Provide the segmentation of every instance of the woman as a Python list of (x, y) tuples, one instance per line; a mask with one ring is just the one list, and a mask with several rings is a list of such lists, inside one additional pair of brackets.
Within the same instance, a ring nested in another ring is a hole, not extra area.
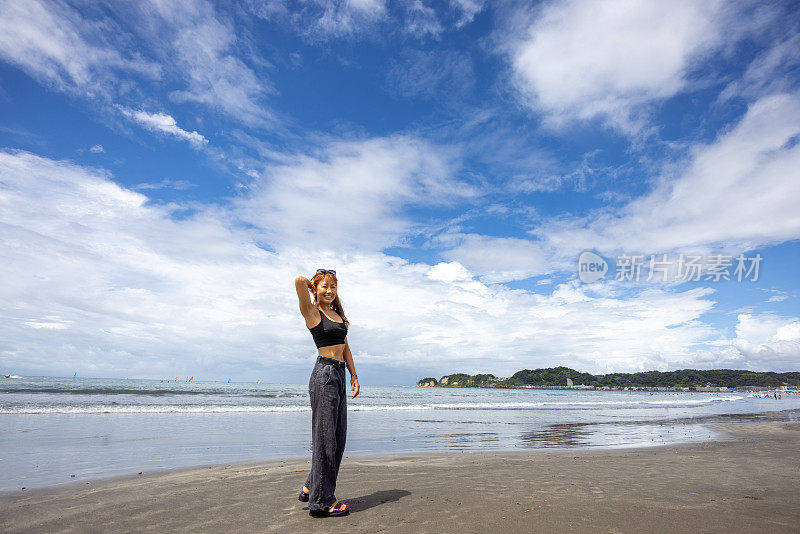
[[(309, 393), (312, 410), (312, 464), (311, 471), (299, 495), (299, 500), (309, 502), (309, 514), (316, 517), (341, 516), (349, 513), (347, 505), (339, 502), (334, 495), (337, 477), (346, 439), (346, 400), (344, 367), (347, 366), (351, 376), (350, 383), (354, 399), (359, 393), (359, 384), (351, 352), (346, 339), (349, 324), (337, 294), (337, 278), (334, 270), (319, 269), (310, 281), (301, 275), (295, 281), (301, 312), (318, 349), (318, 357), (309, 382)], [(309, 290), (313, 296), (313, 303), (309, 296)]]

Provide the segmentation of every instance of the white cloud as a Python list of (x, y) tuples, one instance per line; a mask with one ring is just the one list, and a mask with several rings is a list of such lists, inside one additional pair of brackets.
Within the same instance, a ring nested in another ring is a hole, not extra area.
[(410, 97), (431, 99), (438, 98), (444, 100), (448, 104), (452, 102), (460, 103), (468, 97), (474, 86), (476, 77), (470, 57), (463, 52), (443, 50), (434, 51), (414, 50), (404, 50), (398, 60), (393, 60), (387, 74), (387, 83), (391, 90), (405, 97)]
[[(110, 3), (103, 10), (77, 9), (57, 0), (16, 2), (12, 0), (1, 0), (0, 5), (0, 57), (24, 70), (39, 81), (65, 91), (91, 98), (101, 97), (110, 102), (123, 102), (140, 93), (155, 78), (171, 89), (170, 97), (177, 102), (195, 102), (220, 111), (246, 124), (263, 126), (276, 122), (272, 112), (263, 102), (264, 97), (276, 91), (263, 73), (257, 73), (241, 58), (236, 30), (205, 0), (189, 0), (179, 4), (151, 1), (134, 4)], [(263, 60), (256, 58), (255, 63), (264, 64)]]
[(429, 270), (426, 274), (429, 278), (449, 283), (461, 281), (472, 281), (473, 276), (465, 267), (457, 262), (440, 262)]
[(800, 198), (800, 144), (794, 142), (800, 134), (800, 97), (793, 95), (772, 95), (753, 103), (741, 121), (709, 144), (696, 146), (677, 177), (667, 175), (660, 177), (652, 191), (614, 211), (603, 210), (582, 219), (564, 218), (541, 225), (534, 233), (558, 251), (560, 259), (574, 258), (580, 250), (595, 249), (609, 253), (613, 251), (665, 253), (678, 249), (708, 251), (714, 246), (721, 250), (751, 250), (758, 247), (800, 238), (800, 212), (796, 209)]
[(160, 47), (152, 53), (161, 55), (163, 62), (178, 70), (172, 73), (184, 88), (175, 90), (170, 93), (171, 98), (178, 102), (196, 102), (221, 111), (235, 119), (251, 125), (265, 125), (273, 123), (275, 119), (271, 110), (262, 103), (263, 98), (275, 91), (269, 79), (262, 74), (257, 74), (238, 54), (238, 38), (236, 28), (215, 10), (213, 5), (205, 0), (193, 0), (175, 4), (152, 0), (140, 6), (140, 21), (142, 28), (131, 28)]
[(626, 131), (634, 131), (642, 126), (640, 113), (643, 105), (673, 96), (686, 87), (693, 60), (733, 36), (720, 30), (719, 17), (723, 4), (720, 0), (703, 1), (677, 0), (673, 2), (613, 0), (562, 0), (545, 5), (519, 41), (509, 45), (515, 83), (528, 103), (535, 109), (543, 111), (551, 123), (557, 125), (566, 120), (599, 118)]
[[(345, 172), (328, 187), (316, 177), (326, 171), (375, 169), (357, 164), (368, 154), (394, 146), (387, 139), (373, 143), (344, 143), (351, 154), (331, 156), (328, 160), (306, 160), (293, 173), (299, 184), (294, 198), (288, 198), (289, 186), (278, 180), (283, 216), (306, 211), (314, 224), (292, 234), (296, 239), (272, 253), (259, 247), (262, 236), (240, 229), (237, 205), (228, 210), (208, 205), (193, 205), (193, 215), (174, 219), (171, 210), (182, 206), (153, 205), (145, 195), (117, 186), (105, 172), (20, 152), (0, 152), (0, 276), (11, 283), (0, 285), (0, 363), (4, 368), (46, 374), (153, 377), (191, 374), (198, 377), (241, 376), (300, 382), (307, 376), (313, 345), (298, 314), (292, 279), (321, 265), (339, 270), (340, 293), (353, 326), (349, 337), (361, 376), (394, 383), (458, 371), (510, 374), (519, 369), (561, 364), (593, 372), (665, 368), (691, 360), (697, 345), (719, 342), (720, 336), (698, 318), (712, 308), (711, 289), (698, 288), (680, 293), (654, 288), (623, 296), (614, 286), (601, 293), (573, 283), (556, 285), (548, 296), (481, 283), (462, 265), (452, 262), (431, 266), (388, 256), (373, 249), (327, 250), (324, 239), (355, 231), (370, 232), (371, 218), (358, 228), (326, 211), (337, 187), (350, 185)], [(751, 362), (771, 365), (773, 353), (760, 349), (759, 335), (742, 333)], [(764, 339), (774, 344), (797, 339), (793, 323), (786, 320)], [(368, 212), (391, 198), (368, 188), (354, 194)], [(407, 161), (417, 148), (407, 141), (396, 141), (401, 161)], [(403, 182), (381, 182), (406, 197)], [(444, 193), (428, 188), (428, 194), (438, 198)], [(420, 167), (421, 155), (409, 167)], [(305, 193), (321, 190), (310, 199)], [(345, 205), (358, 213), (356, 204)]]
[(800, 363), (800, 319), (793, 317), (784, 317), (770, 313), (738, 315), (734, 339), (722, 339), (715, 343), (716, 347), (698, 352), (690, 363), (700, 364), (705, 368), (736, 368), (756, 370), (795, 371)]
[(754, 316), (749, 314), (740, 314), (736, 330), (737, 338), (731, 343), (742, 355), (746, 361), (764, 364), (771, 361), (779, 361), (788, 366), (795, 368), (800, 361), (800, 320), (793, 318), (789, 318), (767, 315)]
[(68, 327), (68, 325), (62, 322), (56, 322), (34, 321), (28, 321), (23, 324), (34, 329), (51, 329), (60, 330), (64, 329)]
[(264, 174), (263, 180), (255, 183), (238, 208), (249, 223), (257, 225), (267, 241), (279, 247), (296, 246), (330, 250), (355, 249), (375, 251), (399, 244), (417, 224), (401, 212), (406, 206), (453, 206), (458, 200), (478, 195), (479, 190), (452, 178), (456, 169), (455, 154), (415, 138), (398, 136), (359, 141), (332, 141), (314, 155), (297, 155), (292, 161), (270, 167)]
[(442, 32), (443, 28), (434, 9), (425, 5), (424, 0), (411, 0), (407, 7), (406, 23), (403, 27), (403, 31), (412, 35), (418, 38), (423, 38), (430, 36), (434, 38), (438, 38)]
[(486, 0), (450, 0), (450, 6), (460, 11), (460, 15), (459, 19), (456, 23), (456, 27), (460, 28), (465, 25), (470, 23), (475, 17), (478, 14), (486, 7)]
[(384, 0), (368, 0), (346, 1), (335, 0), (331, 1), (318, 2), (319, 5), (324, 6), (324, 11), (310, 31), (332, 36), (351, 35), (362, 29), (364, 25), (371, 26), (386, 16), (387, 10)]
[(112, 27), (110, 21), (95, 21), (87, 19), (66, 4), (56, 1), (27, 0), (23, 3), (12, 0), (1, 0), (0, 5), (0, 58), (17, 66), (39, 81), (65, 91), (114, 100), (124, 88), (119, 84), (119, 77), (128, 74), (135, 74), (153, 79), (161, 76), (161, 67), (137, 54), (118, 50), (116, 43), (109, 42), (118, 31)]
[[(70, 374), (74, 367), (91, 376), (169, 376), (197, 369), (217, 369), (222, 374), (248, 360), (258, 369), (266, 348), (299, 342), (301, 332), (274, 334), (287, 326), (282, 319), (266, 317), (286, 305), (286, 292), (299, 267), (276, 259), (255, 245), (246, 235), (222, 223), (222, 216), (211, 207), (179, 220), (172, 219), (170, 210), (181, 207), (148, 205), (146, 196), (115, 185), (106, 173), (40, 157), (24, 152), (0, 152), (0, 246), (4, 259), (0, 270), (6, 283), (2, 284), (0, 360), (5, 368), (23, 369), (44, 374)], [(288, 357), (292, 351), (268, 351), (273, 357)]]
[(258, 17), (267, 20), (271, 20), (276, 17), (285, 16), (289, 13), (289, 11), (286, 0), (246, 0), (245, 3), (249, 11)]
[[(598, 169), (590, 162), (595, 152), (584, 155), (581, 163), (572, 171), (568, 173), (558, 172), (549, 173), (545, 165), (541, 165), (542, 169), (532, 177), (519, 179), (509, 184), (514, 190), (527, 193), (540, 192), (552, 192), (570, 186), (575, 192), (584, 192), (589, 188), (598, 173)], [(610, 169), (605, 168), (603, 174), (611, 174)]]
[(162, 189), (185, 190), (196, 186), (197, 185), (185, 180), (174, 180), (166, 178), (158, 182), (142, 183), (133, 187), (133, 189), (138, 191), (145, 190), (158, 190)]
[(792, 91), (795, 86), (793, 82), (793, 74), (800, 64), (800, 37), (795, 28), (791, 28), (786, 35), (758, 54), (752, 61), (741, 78), (737, 79), (728, 85), (721, 93), (719, 98), (722, 103), (736, 96), (743, 96), (747, 98), (756, 98), (767, 94)]
[(437, 40), (446, 29), (459, 29), (471, 22), (488, 4), (483, 0), (450, 0), (449, 5), (423, 0), (404, 0), (390, 3), (383, 0), (300, 0), (280, 2), (273, 0), (247, 0), (246, 5), (249, 12), (262, 19), (291, 28), (310, 42), (326, 41), (333, 39), (353, 39), (372, 38), (383, 40), (389, 35), (405, 34), (421, 40), (431, 37)]
[(509, 237), (497, 237), (454, 232), (437, 235), (433, 243), (446, 247), (441, 254), (447, 259), (456, 261), (466, 266), (474, 273), (479, 273), (480, 279), (487, 283), (497, 283), (528, 278), (548, 271), (550, 265), (541, 243), (528, 239)]
[(249, 0), (246, 7), (257, 16), (266, 20), (290, 23), (300, 34), (313, 41), (335, 38), (351, 38), (374, 32), (380, 22), (387, 19), (388, 13), (385, 0), (315, 0), (300, 2), (276, 2), (272, 0)]
[(208, 144), (208, 140), (196, 131), (189, 132), (178, 127), (176, 121), (172, 116), (162, 113), (151, 113), (141, 110), (133, 110), (122, 107), (119, 108), (122, 114), (138, 123), (149, 130), (168, 134), (189, 142), (196, 148), (200, 148)]
[(89, 151), (93, 153), (104, 153), (105, 151), (103, 146), (99, 144), (97, 144), (90, 147)]
[(620, 253), (667, 254), (702, 254), (721, 253), (733, 255), (800, 238), (800, 213), (796, 208), (800, 200), (800, 116), (800, 96), (783, 94), (765, 97), (752, 104), (740, 121), (725, 130), (711, 143), (694, 145), (685, 161), (676, 162), (671, 171), (655, 178), (651, 191), (626, 203), (597, 209), (582, 217), (566, 214), (548, 219), (536, 218), (528, 221), (533, 227), (530, 239), (496, 237), (464, 232), (458, 227), (449, 228), (432, 239), (431, 243), (444, 248), (443, 257), (460, 262), (486, 282), (514, 280), (561, 271), (572, 272), (579, 253), (584, 250), (595, 250), (609, 258)]
[(781, 302), (788, 299), (789, 295), (784, 291), (772, 289), (763, 289), (762, 287), (762, 291), (769, 293), (773, 293), (767, 301), (768, 302)]
[[(714, 304), (704, 298), (711, 290), (699, 289), (678, 293), (652, 289), (629, 297), (593, 295), (591, 289), (573, 284), (556, 285), (550, 295), (536, 295), (499, 286), (488, 286), (471, 279), (461, 264), (440, 264), (429, 269), (430, 282), (417, 281), (409, 292), (411, 285), (392, 277), (392, 286), (403, 292), (403, 305), (392, 316), (404, 324), (413, 324), (413, 333), (400, 340), (380, 340), (394, 343), (396, 353), (410, 349), (429, 364), (432, 374), (456, 372), (489, 372), (507, 376), (520, 369), (564, 365), (594, 372), (667, 368), (675, 361), (682, 361), (690, 355), (695, 344), (716, 336), (714, 330), (696, 319)], [(377, 302), (368, 315), (378, 322), (384, 314)], [(408, 364), (418, 366), (419, 360)]]

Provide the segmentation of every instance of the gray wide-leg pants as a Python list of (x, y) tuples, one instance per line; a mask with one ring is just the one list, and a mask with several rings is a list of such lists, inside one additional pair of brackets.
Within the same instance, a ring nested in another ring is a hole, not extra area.
[[(312, 411), (312, 467), (305, 484), (310, 490), (308, 510), (315, 510), (332, 506), (337, 500), (334, 494), (338, 473), (346, 442), (346, 408), (345, 371), (338, 361), (329, 358), (319, 357), (309, 380), (309, 392)], [(334, 361), (335, 365), (328, 365), (319, 361)]]

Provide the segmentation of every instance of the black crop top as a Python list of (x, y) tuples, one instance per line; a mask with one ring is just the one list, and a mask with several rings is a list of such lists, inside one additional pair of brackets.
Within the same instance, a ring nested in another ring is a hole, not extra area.
[(347, 333), (347, 326), (343, 323), (338, 323), (331, 320), (320, 310), (321, 322), (312, 328), (309, 328), (317, 348), (335, 345), (344, 344)]

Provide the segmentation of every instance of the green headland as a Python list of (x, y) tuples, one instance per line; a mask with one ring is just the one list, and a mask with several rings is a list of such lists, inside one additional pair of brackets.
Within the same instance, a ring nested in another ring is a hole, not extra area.
[(712, 370), (701, 370), (687, 369), (667, 372), (653, 371), (630, 373), (614, 373), (602, 375), (595, 375), (581, 372), (565, 367), (556, 367), (531, 370), (527, 369), (519, 371), (507, 378), (499, 378), (491, 374), (482, 374), (472, 375), (461, 373), (446, 375), (438, 379), (431, 377), (424, 378), (418, 381), (417, 386), (424, 387), (481, 387), (504, 388), (531, 387), (568, 387), (590, 389), (663, 388), (675, 389), (718, 388), (722, 389), (739, 388), (779, 388), (783, 386), (791, 388), (800, 386), (800, 371), (782, 373), (724, 369)]

